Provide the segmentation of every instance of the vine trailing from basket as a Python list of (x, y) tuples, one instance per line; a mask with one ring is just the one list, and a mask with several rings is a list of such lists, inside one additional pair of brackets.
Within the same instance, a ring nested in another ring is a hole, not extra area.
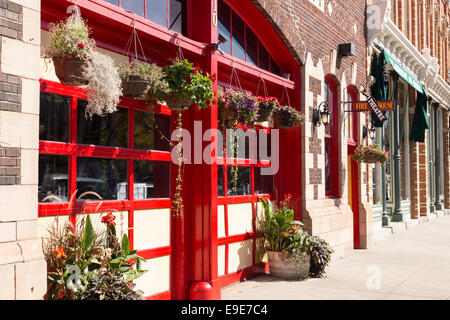
[(364, 162), (365, 163), (374, 163), (379, 162), (377, 163), (383, 164), (390, 159), (389, 154), (389, 153), (383, 150), (381, 150), (377, 144), (372, 144), (374, 145), (363, 146), (365, 145), (360, 145), (356, 148), (355, 152), (352, 156), (352, 159), (358, 161), (358, 163)]

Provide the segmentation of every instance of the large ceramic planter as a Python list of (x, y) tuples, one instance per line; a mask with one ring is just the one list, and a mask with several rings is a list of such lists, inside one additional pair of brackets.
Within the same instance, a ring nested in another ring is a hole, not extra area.
[(189, 109), (189, 107), (193, 104), (192, 100), (188, 98), (184, 98), (177, 95), (171, 94), (173, 95), (168, 95), (165, 99), (165, 101), (167, 105), (171, 110), (178, 111), (183, 111)]
[(62, 58), (60, 59), (53, 59), (54, 66), (56, 75), (61, 83), (65, 85), (78, 86), (87, 84), (87, 82), (82, 75), (85, 62), (83, 60), (75, 58)]
[(300, 262), (294, 261), (291, 255), (287, 253), (279, 252), (267, 251), (268, 257), (269, 266), (270, 274), (277, 277), (288, 280), (303, 280), (307, 278), (309, 274), (310, 264), (310, 257), (308, 253), (304, 253), (304, 254)]
[(127, 77), (129, 78), (122, 81), (122, 93), (124, 97), (143, 99), (145, 98), (145, 95), (147, 91), (149, 83), (148, 81), (142, 79), (140, 75), (130, 75)]

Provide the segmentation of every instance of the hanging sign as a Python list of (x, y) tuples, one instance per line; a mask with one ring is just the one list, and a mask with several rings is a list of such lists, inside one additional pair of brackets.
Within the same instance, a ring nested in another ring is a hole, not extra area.
[[(352, 105), (352, 107), (351, 111), (353, 112), (357, 112), (368, 111), (372, 110), (370, 106), (369, 105), (368, 101), (353, 101), (351, 105)], [(389, 100), (387, 101), (377, 101), (376, 103), (378, 107), (381, 111), (390, 111), (394, 110), (395, 105), (393, 100)]]
[(372, 110), (379, 120), (381, 122), (383, 122), (388, 119), (387, 118), (385, 114), (383, 112), (379, 107), (375, 99), (371, 96), (369, 96), (367, 100), (367, 102), (369, 106)]

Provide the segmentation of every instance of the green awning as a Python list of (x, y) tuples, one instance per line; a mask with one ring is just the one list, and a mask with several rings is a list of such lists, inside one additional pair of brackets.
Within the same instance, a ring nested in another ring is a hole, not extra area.
[(424, 142), (425, 138), (425, 130), (430, 128), (427, 122), (427, 104), (428, 98), (425, 94), (418, 92), (417, 95), (416, 107), (414, 116), (410, 138), (411, 141)]
[[(386, 88), (384, 81), (383, 67), (384, 65), (384, 55), (380, 54), (379, 56), (374, 52), (372, 56), (371, 75), (376, 79), (375, 83), (371, 86), (370, 90), (372, 96), (375, 100), (380, 101), (386, 100), (387, 93)], [(382, 127), (384, 123), (380, 122), (374, 112), (372, 110), (372, 122), (375, 127)]]
[(424, 92), (423, 88), (419, 81), (412, 75), (409, 73), (394, 59), (384, 50), (384, 52), (385, 58), (387, 63), (391, 64), (396, 73), (408, 83), (419, 93), (423, 94)]

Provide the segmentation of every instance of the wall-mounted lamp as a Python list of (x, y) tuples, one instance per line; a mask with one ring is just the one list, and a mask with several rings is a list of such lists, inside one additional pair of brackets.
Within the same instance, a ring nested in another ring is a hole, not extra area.
[(374, 124), (372, 124), (368, 134), (369, 134), (369, 137), (372, 141), (375, 137), (376, 131), (376, 128), (372, 125)]
[(325, 126), (329, 124), (330, 120), (331, 113), (329, 112), (327, 108), (327, 103), (323, 102), (313, 109), (313, 124), (316, 126), (320, 126), (321, 121)]
[(217, 50), (223, 54), (225, 53), (219, 48), (220, 44), (225, 43), (229, 40), (226, 37), (219, 33), (218, 38), (218, 43), (214, 43), (212, 44), (213, 50)]
[(362, 137), (364, 141), (366, 139), (368, 135), (368, 131), (366, 126), (364, 124), (362, 127)]

